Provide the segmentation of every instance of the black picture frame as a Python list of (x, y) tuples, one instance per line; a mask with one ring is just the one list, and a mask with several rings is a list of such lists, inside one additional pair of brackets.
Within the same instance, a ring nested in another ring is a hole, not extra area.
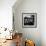
[(36, 28), (37, 26), (37, 13), (22, 13), (22, 27), (25, 28)]

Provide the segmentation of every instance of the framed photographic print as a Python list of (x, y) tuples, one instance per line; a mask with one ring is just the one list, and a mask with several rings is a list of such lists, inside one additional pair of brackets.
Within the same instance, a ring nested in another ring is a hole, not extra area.
[(22, 27), (24, 27), (29, 28), (27, 27), (32, 28), (36, 28), (37, 26), (37, 13), (22, 13)]

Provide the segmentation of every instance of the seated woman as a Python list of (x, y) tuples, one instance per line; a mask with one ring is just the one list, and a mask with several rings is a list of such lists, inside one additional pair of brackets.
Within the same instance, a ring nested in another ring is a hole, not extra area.
[(16, 37), (15, 38), (16, 46), (22, 46), (22, 33), (16, 33), (15, 35)]

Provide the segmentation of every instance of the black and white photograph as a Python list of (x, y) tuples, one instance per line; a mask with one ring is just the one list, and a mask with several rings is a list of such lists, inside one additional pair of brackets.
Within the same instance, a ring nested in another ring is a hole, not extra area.
[(22, 27), (29, 27), (33, 28), (37, 27), (37, 13), (22, 13)]

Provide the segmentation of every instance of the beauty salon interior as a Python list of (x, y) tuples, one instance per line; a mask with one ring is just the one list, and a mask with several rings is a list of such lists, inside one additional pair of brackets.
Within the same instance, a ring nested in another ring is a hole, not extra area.
[(46, 0), (0, 0), (0, 46), (46, 46)]

